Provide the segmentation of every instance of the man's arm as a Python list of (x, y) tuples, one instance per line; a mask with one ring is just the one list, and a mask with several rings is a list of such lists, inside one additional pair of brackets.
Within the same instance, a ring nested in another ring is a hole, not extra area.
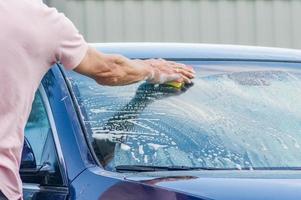
[(75, 71), (84, 75), (88, 76), (92, 78), (98, 83), (102, 85), (116, 86), (119, 85), (126, 85), (144, 80), (153, 83), (163, 83), (171, 81), (182, 81), (190, 84), (192, 78), (194, 78), (194, 73), (193, 69), (183, 64), (172, 62), (166, 61), (161, 59), (139, 60), (132, 60), (120, 55), (103, 54), (94, 49), (90, 47), (89, 48), (84, 58), (80, 64), (75, 68)]
[[(78, 31), (71, 21), (62, 14), (58, 13), (56, 9), (50, 8), (43, 4), (37, 4), (37, 19), (41, 19), (37, 23), (42, 26), (36, 30), (40, 30), (39, 34), (41, 35), (41, 43), (39, 46), (48, 47), (43, 49), (43, 54), (48, 62), (49, 66), (58, 61), (62, 63), (66, 69), (75, 69), (75, 71), (92, 78), (102, 85), (124, 85), (129, 84), (143, 80), (153, 83), (163, 83), (176, 80), (189, 83), (194, 74), (193, 70), (182, 64), (160, 60), (150, 59), (152, 60), (131, 60), (119, 55), (110, 55), (101, 53), (90, 47), (88, 45)], [(46, 30), (53, 30), (51, 31), (44, 31)], [(53, 32), (57, 33), (59, 34), (53, 34)], [(39, 56), (41, 53), (39, 50)]]

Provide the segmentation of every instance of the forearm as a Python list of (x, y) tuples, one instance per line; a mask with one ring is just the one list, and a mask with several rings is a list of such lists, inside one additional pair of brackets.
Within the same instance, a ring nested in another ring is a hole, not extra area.
[(195, 73), (192, 68), (180, 63), (171, 62), (160, 59), (138, 60), (132, 60), (120, 55), (103, 54), (92, 48), (90, 48), (87, 53), (80, 65), (75, 68), (75, 71), (84, 75), (88, 76), (92, 78), (98, 83), (102, 85), (111, 85), (109, 86), (125, 85), (141, 81), (142, 80), (146, 80), (151, 83), (159, 83), (157, 84), (165, 83), (169, 81), (178, 81), (187, 83), (191, 83), (190, 79), (194, 78)]
[(138, 60), (131, 60), (119, 55), (104, 54), (97, 51), (92, 48), (91, 47), (88, 51), (86, 56), (80, 65), (74, 70), (77, 72), (90, 77), (94, 79), (98, 83), (102, 85), (108, 85), (112, 86), (121, 85), (125, 85), (141, 81), (147, 79), (151, 74), (150, 70), (148, 66), (142, 62)]

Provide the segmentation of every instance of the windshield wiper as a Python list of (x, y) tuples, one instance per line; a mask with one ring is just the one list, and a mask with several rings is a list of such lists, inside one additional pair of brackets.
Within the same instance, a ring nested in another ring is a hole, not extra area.
[(179, 166), (160, 166), (134, 165), (120, 165), (115, 167), (116, 172), (146, 172), (165, 171), (184, 171), (203, 170), (220, 170), (218, 171), (225, 170), (229, 171), (234, 170), (253, 170), (257, 171), (262, 170), (301, 170), (301, 167), (286, 167), (288, 168), (280, 167), (264, 167), (244, 168), (224, 168), (204, 167), (199, 167)]
[(202, 167), (198, 167), (180, 166), (154, 166), (136, 165), (118, 165), (120, 166), (116, 166), (115, 169), (118, 172), (145, 172), (164, 171), (183, 171), (200, 170), (225, 170), (227, 169), (219, 168)]

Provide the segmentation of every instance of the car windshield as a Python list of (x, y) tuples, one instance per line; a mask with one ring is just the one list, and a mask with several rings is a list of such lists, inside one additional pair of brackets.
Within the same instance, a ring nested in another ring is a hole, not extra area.
[(287, 169), (301, 167), (301, 66), (297, 63), (288, 63), (225, 61), (199, 61), (182, 62), (194, 66), (197, 74), (193, 85), (181, 90), (165, 86), (142, 83), (119, 87), (100, 86), (90, 79), (72, 72), (65, 72), (77, 102), (91, 146), (99, 162), (108, 170), (114, 171), (116, 167), (125, 165), (162, 166), (169, 167), (176, 166), (199, 167), (221, 169), (264, 169), (268, 168)]

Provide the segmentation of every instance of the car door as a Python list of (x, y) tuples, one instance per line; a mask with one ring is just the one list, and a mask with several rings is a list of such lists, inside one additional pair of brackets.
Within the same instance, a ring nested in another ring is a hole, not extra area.
[(35, 99), (33, 103), (32, 110), (25, 129), (25, 139), (20, 170), (21, 177), (23, 182), (23, 193), (24, 200), (46, 200), (50, 199), (63, 200), (67, 199), (68, 195), (68, 191), (66, 175), (64, 172), (61, 161), (60, 161), (56, 145), (55, 136), (56, 131), (54, 123), (51, 123), (52, 117), (51, 111), (46, 94), (42, 86), (41, 86), (35, 96)]

